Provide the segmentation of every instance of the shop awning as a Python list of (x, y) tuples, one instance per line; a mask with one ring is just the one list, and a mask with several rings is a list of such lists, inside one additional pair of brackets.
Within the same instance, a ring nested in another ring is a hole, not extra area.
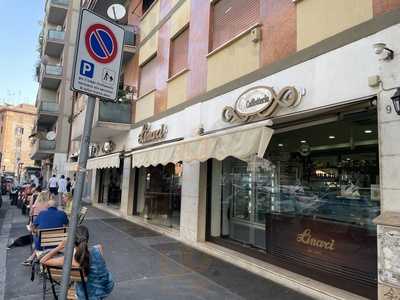
[(132, 167), (142, 167), (155, 166), (159, 164), (164, 165), (181, 161), (187, 162), (194, 161), (205, 161), (211, 158), (222, 160), (229, 156), (243, 159), (253, 155), (263, 156), (269, 143), (273, 133), (272, 129), (266, 126), (272, 124), (271, 120), (257, 123), (241, 126), (206, 135), (188, 139), (181, 141), (132, 152)]
[(120, 164), (120, 157), (121, 153), (117, 152), (119, 153), (114, 153), (112, 154), (94, 158), (88, 160), (87, 163), (87, 169), (94, 169), (115, 168), (119, 168)]

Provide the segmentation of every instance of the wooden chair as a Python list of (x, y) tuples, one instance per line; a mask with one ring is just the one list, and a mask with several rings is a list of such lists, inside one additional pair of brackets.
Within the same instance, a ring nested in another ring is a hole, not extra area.
[[(38, 234), (39, 242), (41, 246), (44, 250), (39, 250), (35, 250), (35, 259), (33, 260), (31, 274), (31, 281), (34, 281), (36, 275), (43, 275), (43, 271), (39, 263), (45, 249), (49, 249), (54, 248), (62, 242), (66, 240), (68, 235), (68, 227), (63, 227), (59, 228), (43, 229), (39, 230), (37, 234)], [(45, 278), (42, 279), (45, 281)]]
[[(68, 228), (66, 227), (62, 227), (60, 228), (42, 229), (38, 231), (39, 242), (42, 248), (45, 249), (49, 249), (54, 248), (60, 244), (61, 242), (66, 240), (68, 235)], [(39, 256), (44, 252), (39, 250), (35, 250), (36, 256)]]
[[(67, 299), (76, 299), (74, 286), (73, 283), (82, 283), (84, 290), (86, 300), (88, 300), (88, 293), (86, 283), (86, 279), (81, 268), (72, 268), (70, 274), (70, 287), (68, 293)], [(46, 274), (51, 285), (51, 289), (54, 297), (54, 299), (58, 299), (57, 289), (59, 289), (61, 285), (62, 277), (63, 272), (62, 267), (46, 266)], [(45, 299), (46, 291), (46, 286), (44, 283), (43, 290), (43, 299)]]

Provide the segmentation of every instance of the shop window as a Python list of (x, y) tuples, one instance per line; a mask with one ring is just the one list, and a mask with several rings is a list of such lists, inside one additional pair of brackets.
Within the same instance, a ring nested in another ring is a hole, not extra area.
[(152, 5), (156, 0), (143, 0), (142, 7), (142, 14), (145, 14), (147, 11)]
[(103, 169), (99, 170), (100, 174), (100, 181), (99, 185), (100, 189), (98, 202), (104, 204), (114, 207), (119, 207), (121, 202), (122, 186), (123, 161), (123, 160), (121, 160), (120, 168), (115, 168)]
[(181, 195), (182, 179), (182, 163), (172, 164), (172, 163), (165, 166), (161, 166), (144, 168), (139, 169), (139, 173), (138, 188), (136, 213), (150, 222), (156, 225), (169, 227), (172, 228), (179, 228), (180, 222)]
[(188, 65), (188, 46), (189, 32), (189, 28), (184, 29), (178, 36), (171, 40), (170, 60), (170, 64), (169, 77), (172, 77), (182, 71), (186, 69)]
[(260, 0), (218, 0), (212, 6), (212, 50), (217, 48), (240, 33), (259, 22)]
[(242, 160), (230, 157), (221, 162), (213, 161), (213, 175), (212, 179), (213, 191), (209, 204), (209, 239), (238, 248), (247, 253), (253, 248), (256, 257), (262, 252), (266, 261), (278, 261), (297, 272), (302, 269), (308, 276), (317, 270), (322, 276), (317, 280), (323, 280), (324, 276), (337, 276), (335, 285), (347, 289), (346, 280), (351, 280), (353, 292), (367, 294), (376, 283), (377, 247), (376, 243), (377, 233), (373, 219), (380, 214), (378, 135), (376, 111), (347, 114), (342, 120), (303, 128), (274, 135), (263, 158), (250, 157)]
[(144, 65), (140, 67), (140, 71), (139, 90), (139, 96), (143, 96), (152, 91), (155, 90), (156, 77), (157, 57), (158, 56), (155, 56), (145, 64)]

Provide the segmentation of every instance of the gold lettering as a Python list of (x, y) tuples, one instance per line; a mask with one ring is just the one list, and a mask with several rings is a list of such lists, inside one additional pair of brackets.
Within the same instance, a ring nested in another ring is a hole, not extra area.
[(298, 243), (303, 243), (301, 244), (309, 245), (313, 247), (326, 249), (327, 250), (334, 251), (335, 249), (335, 240), (326, 241), (317, 239), (313, 237), (312, 238), (312, 233), (311, 229), (305, 229), (303, 232), (298, 234), (296, 239)]
[(141, 145), (142, 144), (162, 139), (166, 137), (168, 130), (167, 131), (167, 126), (163, 124), (160, 129), (155, 130), (151, 132), (151, 128), (150, 124), (144, 124), (141, 132), (138, 137), (138, 141)]

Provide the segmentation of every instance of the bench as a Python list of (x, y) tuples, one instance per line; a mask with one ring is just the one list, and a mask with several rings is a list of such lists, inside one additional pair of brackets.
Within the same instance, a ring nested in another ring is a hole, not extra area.
[[(70, 287), (68, 291), (67, 299), (76, 299), (74, 286), (73, 283), (82, 283), (84, 288), (85, 298), (88, 300), (88, 295), (86, 283), (86, 279), (81, 268), (72, 268), (70, 274)], [(63, 272), (62, 267), (46, 266), (46, 273), (48, 278), (51, 285), (51, 289), (54, 297), (54, 299), (58, 299), (57, 288), (61, 288), (62, 274)], [(46, 290), (46, 286), (44, 283), (43, 288), (43, 299), (45, 299)]]

